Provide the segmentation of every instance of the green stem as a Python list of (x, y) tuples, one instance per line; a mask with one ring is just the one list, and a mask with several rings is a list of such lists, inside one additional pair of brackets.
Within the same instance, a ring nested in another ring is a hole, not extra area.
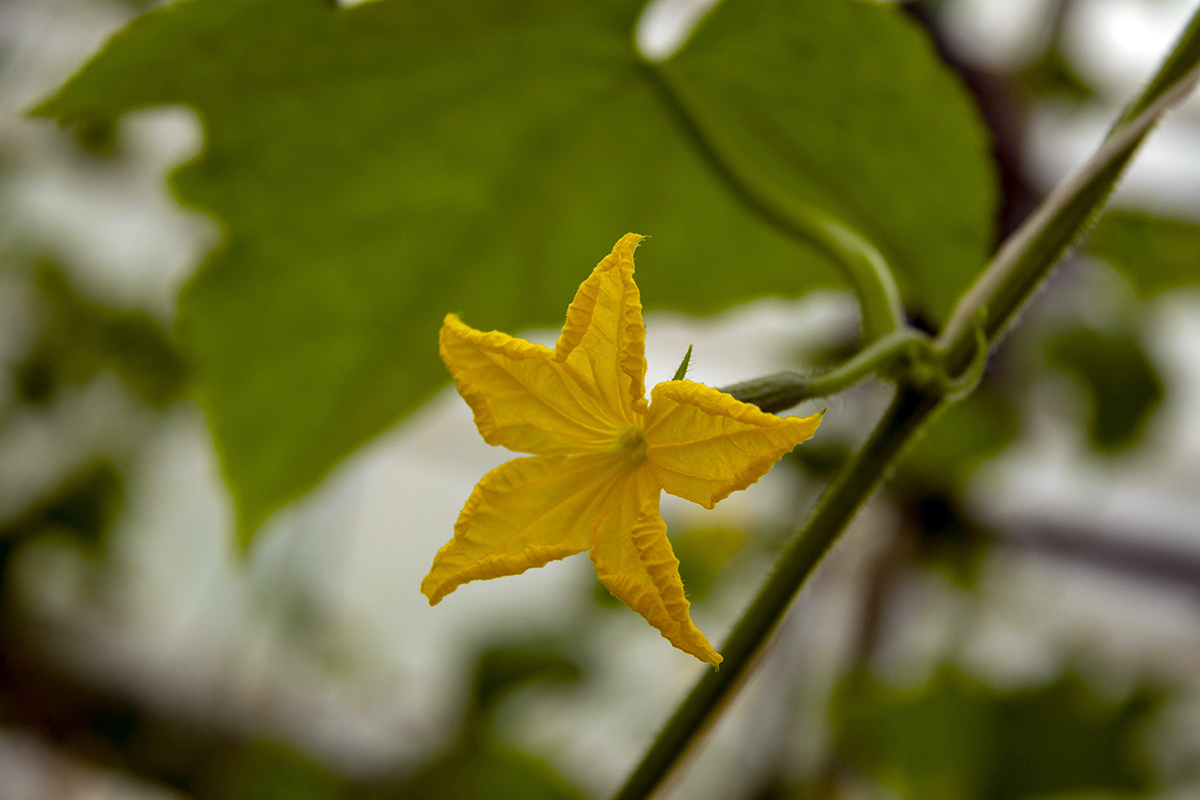
[(862, 311), (863, 341), (869, 343), (907, 325), (902, 302), (892, 274), (883, 256), (862, 236), (832, 215), (813, 206), (790, 197), (767, 181), (723, 132), (696, 95), (679, 66), (674, 63), (643, 60), (644, 65), (662, 91), (667, 103), (676, 113), (683, 127), (716, 172), (737, 196), (760, 217), (785, 233), (812, 246), (840, 267), (858, 296)]
[(840, 392), (869, 375), (887, 371), (901, 361), (910, 357), (918, 349), (925, 350), (933, 345), (926, 335), (906, 327), (883, 336), (844, 363), (826, 373), (804, 376), (794, 372), (782, 372), (724, 387), (719, 390), (743, 402), (750, 403), (767, 412), (776, 413), (793, 407), (805, 399), (828, 396)]
[(901, 389), (867, 443), (853, 458), (821, 498), (802, 535), (794, 537), (779, 556), (774, 571), (727, 638), (721, 650), (724, 660), (719, 671), (706, 671), (663, 728), (659, 736), (614, 800), (641, 800), (648, 797), (697, 740), (749, 671), (807, 577), (872, 491), (906, 442), (937, 408), (938, 401), (919, 391)]
[[(1200, 64), (1194, 63), (1175, 83), (1160, 87), (1157, 78), (1146, 91), (1158, 93), (1150, 99), (1145, 96), (1130, 104), (1129, 109), (1141, 109), (1129, 119), (1118, 124), (1092, 158), (1057, 188), (1003, 245), (980, 277), (963, 296), (937, 341), (951, 355), (954, 362), (961, 364), (968, 356), (972, 340), (971, 320), (986, 308), (985, 333), (993, 343), (1005, 330), (1037, 286), (1098, 215), (1134, 153), (1165, 111), (1187, 98), (1200, 80)], [(1200, 12), (1196, 13), (1177, 46), (1200, 62)], [(1172, 58), (1163, 67), (1177, 67), (1178, 62)]]
[[(787, 544), (774, 570), (721, 649), (725, 659), (719, 672), (706, 672), (679, 706), (615, 800), (643, 800), (658, 788), (713, 721), (751, 670), (794, 597), (852, 517), (908, 446), (941, 408), (949, 404), (935, 387), (902, 386), (864, 448), (855, 455), (823, 495), (804, 529)], [(1103, 205), (1127, 163), (1161, 112), (1184, 97), (1195, 81), (1200, 60), (1200, 8), (1142, 96), (1134, 101), (1101, 151), (1070, 184), (1074, 194), (1056, 192), (1002, 248), (982, 276), (960, 302), (938, 343), (951, 374), (967, 368), (983, 335), (991, 346), (1021, 309), (1047, 273)]]

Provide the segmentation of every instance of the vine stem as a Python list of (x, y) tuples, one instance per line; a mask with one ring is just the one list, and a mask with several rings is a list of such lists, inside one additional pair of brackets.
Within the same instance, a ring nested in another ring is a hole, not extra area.
[(871, 374), (883, 371), (917, 351), (932, 348), (932, 342), (925, 334), (906, 326), (881, 337), (845, 362), (826, 372), (813, 375), (801, 375), (792, 371), (778, 373), (723, 387), (719, 390), (741, 401), (758, 406), (761, 410), (773, 413), (791, 408), (806, 399), (827, 396), (838, 393)]
[(751, 670), (757, 656), (772, 635), (800, 587), (871, 492), (912, 434), (933, 415), (939, 402), (923, 392), (901, 389), (865, 446), (860, 449), (821, 498), (802, 535), (793, 537), (778, 557), (774, 571), (730, 633), (721, 650), (724, 660), (719, 670), (706, 671), (674, 713), (651, 748), (616, 796), (616, 800), (642, 800), (653, 793), (694, 741), (700, 737)]
[(642, 63), (662, 92), (667, 104), (675, 111), (683, 129), (728, 187), (760, 217), (792, 237), (808, 244), (839, 266), (858, 296), (862, 312), (863, 343), (868, 344), (907, 326), (903, 304), (891, 270), (881, 253), (860, 234), (831, 214), (780, 191), (757, 170), (732, 143), (697, 96), (681, 69), (673, 62), (656, 62), (643, 58)]
[(1086, 197), (1114, 166), (1121, 169), (1128, 163), (1137, 147), (1166, 110), (1180, 103), (1191, 94), (1200, 78), (1200, 64), (1191, 70), (1132, 119), (1118, 126), (1089, 160), (1055, 189), (1029, 218), (1005, 242), (984, 272), (957, 304), (949, 321), (938, 338), (938, 344), (949, 350), (960, 348), (970, 335), (970, 322), (981, 309), (987, 309), (989, 315), (985, 330), (991, 338), (1003, 331), (1032, 290), (1048, 271), (1045, 257), (1039, 258), (1039, 250), (1047, 246), (1055, 249), (1049, 263), (1056, 263), (1066, 249), (1098, 211), (1094, 208), (1087, 208), (1071, 237), (1055, 236), (1056, 223), (1071, 215), (1074, 203), (1081, 197)]
[[(851, 519), (926, 425), (951, 402), (934, 389), (922, 389), (902, 384), (873, 433), (822, 495), (804, 528), (784, 547), (770, 576), (734, 627), (722, 648), (724, 659), (721, 670), (705, 672), (668, 721), (613, 800), (644, 800), (656, 791), (709, 728), (750, 672), (800, 589)], [(1105, 145), (1067, 185), (1072, 188), (1054, 193), (1002, 247), (976, 284), (963, 297), (938, 341), (954, 366), (965, 368), (977, 345), (972, 341), (979, 333), (970, 323), (981, 308), (987, 309), (985, 334), (989, 346), (995, 342), (1063, 254), (1099, 212), (1137, 148), (1162, 112), (1188, 95), (1200, 72), (1200, 12), (1198, 8), (1172, 51), (1139, 98), (1128, 106)], [(712, 150), (711, 132), (703, 133), (698, 142), (712, 158), (737, 158), (736, 151)], [(727, 174), (731, 167), (718, 161), (716, 166)], [(661, 75), (666, 65), (650, 65)], [(864, 300), (864, 332), (867, 319)]]

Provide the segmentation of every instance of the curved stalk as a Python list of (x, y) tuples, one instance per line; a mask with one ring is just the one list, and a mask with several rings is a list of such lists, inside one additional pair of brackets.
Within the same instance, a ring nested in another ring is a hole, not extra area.
[(983, 308), (988, 312), (985, 330), (991, 341), (1003, 332), (1029, 295), (1097, 215), (1135, 151), (1164, 112), (1187, 98), (1200, 80), (1200, 64), (1193, 67), (1130, 120), (1118, 125), (1088, 162), (1055, 189), (1028, 220), (1009, 237), (985, 270), (961, 299), (938, 339), (940, 345), (960, 356), (972, 336), (970, 322)]
[(886, 334), (845, 362), (832, 370), (814, 375), (801, 375), (795, 372), (782, 372), (724, 387), (718, 389), (741, 401), (758, 406), (761, 410), (773, 413), (789, 409), (806, 399), (836, 394), (872, 374), (889, 371), (918, 352), (930, 349), (933, 342), (922, 333), (906, 326), (899, 330)]
[(901, 389), (866, 445), (855, 455), (823, 495), (801, 535), (793, 537), (778, 558), (775, 569), (729, 635), (721, 649), (724, 660), (719, 671), (706, 671), (670, 718), (648, 752), (613, 800), (640, 800), (649, 797), (715, 719), (719, 711), (751, 671), (757, 656), (764, 648), (799, 589), (844, 528), (871, 493), (903, 447), (936, 410), (940, 402), (921, 391)]
[[(889, 470), (935, 415), (951, 403), (935, 388), (902, 387), (865, 446), (850, 461), (824, 493), (805, 526), (784, 548), (773, 572), (732, 631), (722, 649), (725, 659), (719, 672), (706, 672), (674, 713), (614, 800), (643, 800), (657, 790), (697, 742), (749, 673), (795, 596), (837, 537)], [(1160, 114), (1187, 94), (1196, 81), (1200, 62), (1200, 8), (1144, 92), (1129, 107), (1110, 139), (1063, 192), (1055, 192), (1018, 232), (1006, 242), (984, 274), (962, 300), (938, 342), (951, 375), (968, 367), (981, 334), (992, 346), (1008, 324), (1021, 310), (1041, 281), (1104, 204), (1128, 162)], [(972, 326), (980, 309), (987, 309), (987, 318)]]
[(683, 127), (716, 172), (747, 205), (762, 218), (789, 235), (812, 246), (836, 264), (854, 288), (861, 305), (864, 343), (870, 343), (907, 325), (902, 302), (893, 276), (883, 256), (862, 236), (834, 216), (811, 205), (797, 200), (780, 191), (761, 175), (724, 134), (692, 90), (681, 69), (672, 62), (654, 62), (643, 58), (643, 64), (662, 91), (667, 103), (676, 113)]

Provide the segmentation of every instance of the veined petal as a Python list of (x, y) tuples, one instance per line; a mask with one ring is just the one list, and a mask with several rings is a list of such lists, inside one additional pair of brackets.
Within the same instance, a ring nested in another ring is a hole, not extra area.
[(433, 605), (465, 582), (517, 574), (590, 548), (594, 519), (602, 500), (625, 467), (612, 456), (586, 455), (578, 456), (539, 456), (515, 459), (484, 475), (467, 501), (455, 525), (453, 539), (436, 554), (431, 570), (422, 582), (421, 591)]
[(554, 352), (555, 359), (569, 365), (597, 390), (598, 397), (627, 423), (636, 424), (647, 409), (644, 380), (646, 365), (644, 353), (644, 330), (639, 291), (633, 279), (635, 249), (643, 236), (631, 233), (621, 238), (607, 257), (601, 261), (580, 287), (567, 312), (567, 318)]
[(453, 314), (446, 316), (440, 336), (440, 351), (460, 394), (472, 409), (476, 424), (485, 441), (517, 451), (541, 455), (576, 453), (611, 446), (615, 430), (626, 424), (622, 417), (615, 415), (586, 388), (568, 366), (556, 361), (548, 348), (499, 332), (482, 332), (465, 325)]
[(744, 489), (758, 480), (786, 453), (813, 435), (820, 421), (820, 415), (803, 418), (775, 416), (704, 385), (688, 381), (672, 381), (659, 384), (652, 390), (652, 400), (644, 429), (647, 459), (655, 475), (667, 492), (710, 508), (734, 491)]
[(702, 632), (692, 623), (678, 568), (679, 563), (673, 553), (659, 509), (660, 489), (652, 474), (646, 468), (639, 468), (610, 491), (596, 519), (590, 555), (602, 584), (616, 597), (643, 617), (677, 648), (705, 662), (719, 664), (722, 658), (712, 647)]

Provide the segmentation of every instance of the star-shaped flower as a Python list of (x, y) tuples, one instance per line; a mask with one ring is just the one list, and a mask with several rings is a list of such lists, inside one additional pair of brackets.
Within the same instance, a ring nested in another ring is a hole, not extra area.
[(639, 292), (633, 278), (633, 253), (642, 236), (627, 233), (582, 285), (568, 309), (566, 321), (554, 350), (500, 333), (474, 330), (448, 314), (440, 335), (440, 352), (485, 441), (533, 456), (511, 460), (484, 476), (467, 501), (455, 525), (453, 539), (438, 552), (421, 588), (432, 606), (465, 582), (515, 574), (587, 550), (601, 582), (612, 594), (641, 615), (676, 647), (714, 665), (723, 660), (693, 623), (659, 505), (662, 490), (710, 508), (734, 491), (751, 486), (791, 449), (812, 436), (821, 418), (779, 418), (704, 385), (684, 380), (660, 383), (645, 401), (644, 331)]

